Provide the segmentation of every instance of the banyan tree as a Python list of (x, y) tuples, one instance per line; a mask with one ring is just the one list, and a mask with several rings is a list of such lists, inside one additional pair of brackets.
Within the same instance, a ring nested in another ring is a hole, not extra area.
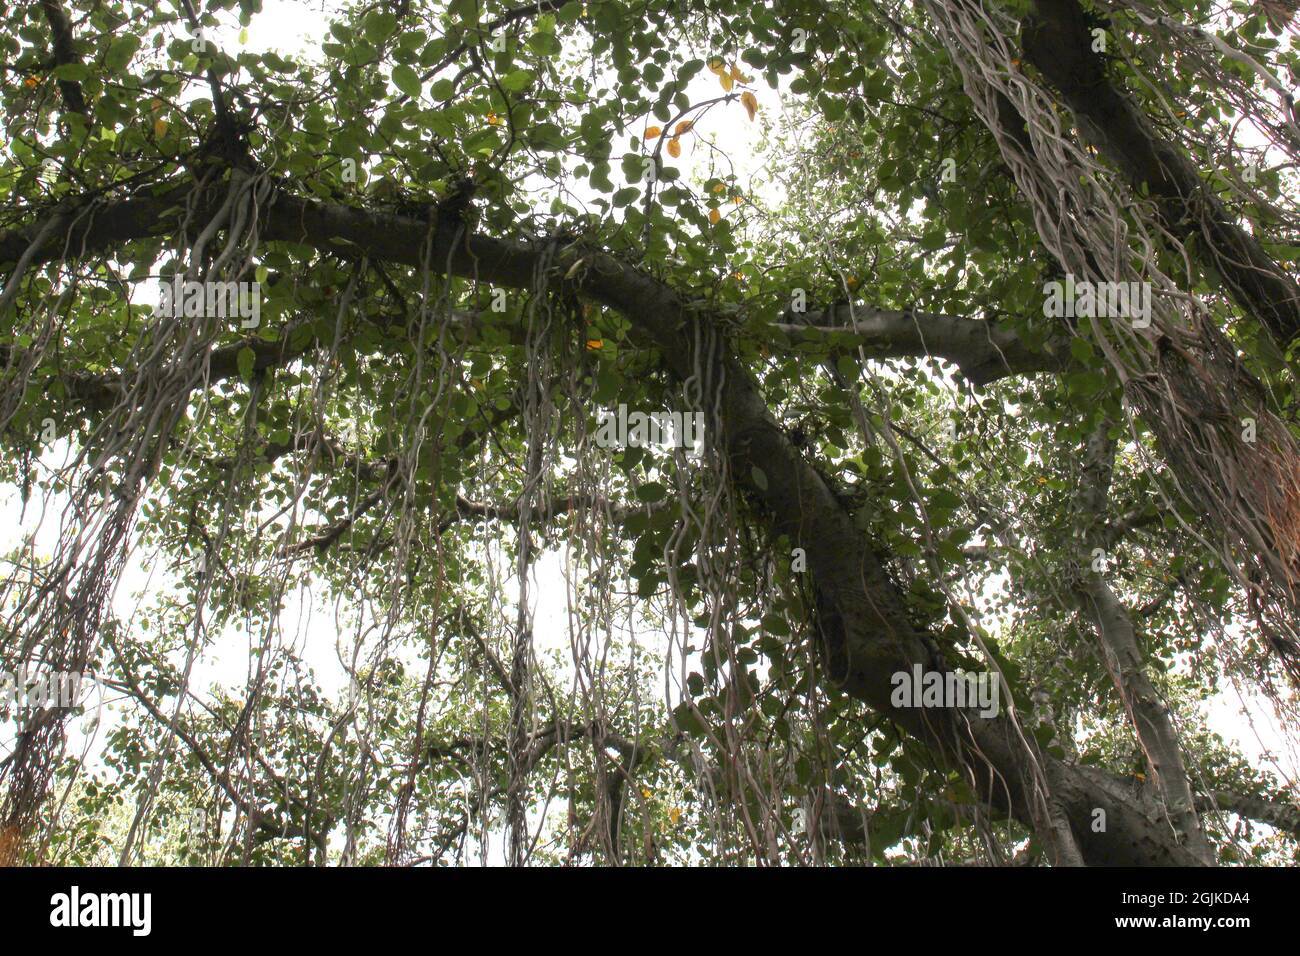
[[(0, 559), (0, 860), (25, 863), (418, 864), (788, 864), (1197, 865), (1295, 862), (1300, 821), (1294, 778), (1300, 648), (1300, 107), (1295, 0), (772, 0), (449, 0), (316, 2), (39, 0), (0, 12), (0, 472), (5, 520)], [(69, 674), (83, 678), (74, 700), (46, 692)]]

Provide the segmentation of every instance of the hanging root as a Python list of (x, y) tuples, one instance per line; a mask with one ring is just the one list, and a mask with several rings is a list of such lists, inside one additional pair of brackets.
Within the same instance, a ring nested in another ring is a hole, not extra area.
[[(43, 567), (26, 577), (15, 575), (0, 585), (0, 606), (5, 613), (0, 659), (7, 671), (92, 672), (100, 657), (100, 633), (111, 598), (129, 555), (136, 512), (149, 480), (158, 473), (190, 405), (191, 394), (204, 383), (210, 347), (225, 329), (220, 320), (159, 316), (137, 342), (125, 367), (129, 370), (116, 390), (117, 400), (70, 467), (68, 501), (55, 551)], [(236, 173), (225, 186), (224, 200), (191, 244), (182, 235), (178, 243), (178, 261), (188, 258), (187, 279), (241, 278), (256, 248), (258, 208), (268, 195), (266, 180)], [(13, 840), (26, 841), (36, 825), (63, 743), (67, 708), (38, 711), (20, 731), (15, 751), (0, 768), (4, 794), (0, 807), (0, 828)], [(52, 335), (36, 340), (37, 354), (20, 359), (18, 381), (10, 387), (20, 395)], [(208, 249), (222, 228), (226, 233), (225, 246), (211, 256)], [(5, 411), (14, 393), (7, 390)]]
[[(1003, 158), (1032, 209), (1040, 238), (1062, 267), (1079, 281), (1151, 284), (1151, 327), (1141, 329), (1091, 318), (1089, 331), (1125, 390), (1125, 394), (1154, 433), (1171, 466), (1170, 480), (1182, 500), (1207, 521), (1199, 535), (1249, 595), (1260, 623), (1287, 670), (1300, 683), (1300, 638), (1295, 628), (1300, 602), (1300, 451), (1293, 433), (1268, 405), (1263, 388), (1241, 363), (1204, 302), (1181, 289), (1193, 287), (1194, 277), (1186, 248), (1156, 222), (1151, 204), (1136, 201), (1064, 126), (1053, 98), (1044, 86), (1013, 65), (1018, 54), (1009, 38), (1019, 26), (1005, 15), (968, 2), (925, 3), (940, 40), (958, 69), (976, 112), (994, 135)], [(1186, 273), (1181, 283), (1162, 269), (1163, 260), (1185, 263)]]

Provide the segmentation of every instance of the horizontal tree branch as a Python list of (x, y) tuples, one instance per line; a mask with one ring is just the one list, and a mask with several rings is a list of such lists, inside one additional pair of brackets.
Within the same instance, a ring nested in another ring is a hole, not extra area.
[(1005, 376), (1063, 370), (1073, 363), (1067, 338), (1059, 333), (1040, 348), (1031, 348), (1006, 323), (962, 318), (936, 313), (877, 309), (865, 304), (850, 305), (841, 303), (827, 310), (807, 313), (804, 324), (779, 324), (775, 326), (795, 341), (807, 341), (825, 335), (847, 336), (856, 344), (860, 344), (870, 357), (893, 358), (932, 356), (954, 362), (973, 384), (983, 386)]
[(1288, 833), (1291, 837), (1300, 838), (1300, 808), (1293, 804), (1270, 800), (1266, 798), (1243, 795), (1225, 791), (1217, 791), (1198, 796), (1198, 804), (1203, 811), (1216, 810), (1230, 812), (1273, 827)]

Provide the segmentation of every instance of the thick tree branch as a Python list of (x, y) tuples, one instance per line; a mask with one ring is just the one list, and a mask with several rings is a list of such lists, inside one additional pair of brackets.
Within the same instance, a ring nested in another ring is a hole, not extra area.
[(1266, 824), (1300, 839), (1300, 808), (1293, 804), (1224, 791), (1198, 796), (1198, 806), (1204, 811), (1225, 811)]
[[(41, 6), (52, 34), (54, 59), (57, 66), (61, 66), (80, 63), (80, 59), (76, 53), (71, 22), (67, 14), (59, 0), (41, 0)], [(67, 109), (84, 116), (89, 114), (79, 82), (62, 78), (58, 83), (62, 98)]]

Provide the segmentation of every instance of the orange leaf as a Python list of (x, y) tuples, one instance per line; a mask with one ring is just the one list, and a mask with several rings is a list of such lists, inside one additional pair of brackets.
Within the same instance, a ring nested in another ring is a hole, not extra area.
[(717, 183), (712, 189), (712, 193), (721, 193), (725, 192), (726, 188), (725, 184), (721, 183)]
[(693, 128), (693, 122), (688, 120), (689, 121), (683, 121), (678, 124), (675, 130), (674, 136), (679, 137)]
[(747, 91), (741, 94), (741, 102), (747, 112), (749, 118), (752, 122), (756, 115), (758, 106), (756, 96), (751, 92)]
[(589, 350), (598, 350), (603, 348), (603, 339), (590, 339), (586, 341), (586, 348)]
[(30, 76), (25, 79), (24, 84), (28, 89), (33, 89), (40, 85), (40, 79), (35, 76)]
[(721, 216), (719, 209), (715, 208), (710, 210), (708, 218), (711, 223), (716, 225), (720, 220)]
[(680, 156), (681, 152), (681, 148), (679, 140), (674, 136), (667, 144), (667, 151), (670, 157), (676, 158)]
[(661, 128), (657, 125), (648, 127), (645, 132), (644, 139), (648, 141), (656, 138), (660, 136), (662, 132)]

